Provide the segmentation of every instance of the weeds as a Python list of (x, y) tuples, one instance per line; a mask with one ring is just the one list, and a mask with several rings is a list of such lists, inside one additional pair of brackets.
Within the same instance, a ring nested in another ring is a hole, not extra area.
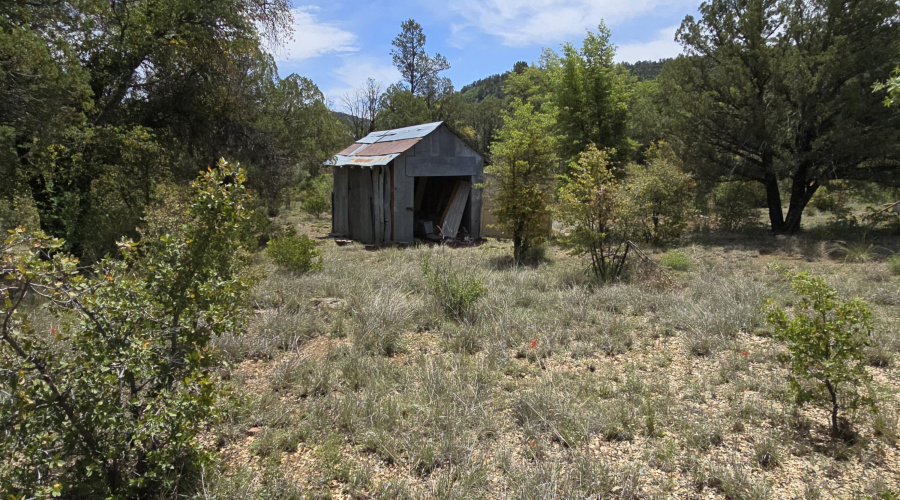
[(688, 271), (691, 267), (691, 259), (684, 253), (676, 251), (669, 251), (659, 257), (659, 264), (664, 267), (677, 271)]
[[(773, 296), (788, 309), (798, 306), (784, 284), (762, 269), (756, 248), (734, 251), (709, 250), (700, 245), (671, 251), (691, 255), (691, 266), (680, 274), (678, 287), (654, 289), (638, 282), (598, 285), (576, 260), (549, 249), (547, 260), (538, 267), (498, 266), (495, 258), (509, 249), (493, 242), (477, 248), (453, 249), (453, 267), (479, 280), (485, 290), (460, 317), (444, 309), (422, 272), (423, 260), (450, 264), (447, 249), (429, 248), (367, 252), (358, 247), (323, 246), (325, 269), (309, 276), (274, 272), (253, 292), (258, 311), (247, 336), (224, 336), (216, 341), (221, 355), (232, 361), (256, 358), (248, 372), (239, 363), (220, 375), (235, 385), (234, 403), (225, 404), (214, 439), (224, 457), (236, 448), (246, 449), (258, 470), (210, 490), (234, 492), (233, 497), (260, 497), (264, 471), (270, 469), (268, 482), (311, 497), (400, 498), (667, 498), (681, 494), (685, 479), (719, 498), (781, 497), (786, 471), (812, 463), (824, 470), (808, 493), (809, 498), (849, 482), (858, 462), (865, 470), (859, 489), (883, 475), (886, 488), (894, 488), (884, 454), (897, 439), (896, 397), (887, 390), (876, 394), (885, 411), (855, 419), (860, 433), (857, 445), (825, 446), (811, 415), (799, 411), (785, 377), (787, 350), (765, 325), (761, 297)], [(881, 263), (863, 271), (832, 261), (805, 261), (791, 242), (772, 251), (797, 255), (780, 259), (784, 270), (814, 267), (851, 294), (871, 300), (876, 326), (865, 353), (868, 370), (890, 379), (897, 374), (896, 280)], [(272, 462), (309, 463), (309, 473), (291, 481)], [(722, 461), (749, 439), (739, 462)], [(340, 298), (340, 308), (317, 305), (326, 297)], [(804, 495), (802, 481), (788, 480), (796, 494)], [(863, 496), (870, 493), (854, 488), (849, 494)]]
[(303, 273), (323, 269), (321, 252), (316, 247), (315, 242), (305, 235), (299, 237), (287, 235), (267, 242), (266, 252), (279, 267), (292, 272)]
[(426, 255), (422, 263), (422, 269), (430, 292), (437, 305), (448, 315), (457, 320), (464, 320), (471, 316), (474, 305), (486, 292), (485, 284), (469, 270), (453, 266), (452, 261), (445, 255), (438, 259), (432, 259), (430, 255)]

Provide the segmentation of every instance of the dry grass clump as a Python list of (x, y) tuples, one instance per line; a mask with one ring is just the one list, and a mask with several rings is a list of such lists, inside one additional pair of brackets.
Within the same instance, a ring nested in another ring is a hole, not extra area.
[[(253, 293), (257, 310), (249, 336), (218, 338), (216, 346), (232, 367), (218, 375), (235, 388), (231, 400), (221, 401), (222, 421), (209, 435), (224, 461), (206, 475), (206, 498), (328, 497), (375, 498), (703, 498), (859, 497), (900, 491), (900, 465), (896, 358), (900, 351), (900, 301), (892, 297), (900, 282), (883, 263), (847, 263), (806, 251), (818, 245), (809, 241), (766, 242), (762, 253), (753, 241), (734, 238), (670, 250), (670, 254), (689, 256), (690, 267), (674, 273), (665, 286), (636, 274), (632, 280), (603, 286), (591, 280), (583, 262), (548, 247), (545, 262), (530, 267), (510, 265), (508, 244), (492, 242), (480, 247), (365, 250), (359, 245), (340, 247), (322, 242), (324, 270), (305, 275), (287, 275), (273, 269)], [(829, 438), (825, 415), (814, 406), (799, 405), (790, 395), (782, 345), (767, 332), (760, 307), (767, 296), (787, 309), (794, 305), (780, 274), (804, 270), (823, 276), (843, 294), (868, 299), (876, 313), (876, 329), (866, 353), (880, 412), (859, 411), (850, 415), (858, 435), (856, 441), (836, 443)], [(483, 283), (483, 293), (459, 315), (445, 308), (421, 269), (425, 259), (446, 259), (448, 273), (463, 272)]]

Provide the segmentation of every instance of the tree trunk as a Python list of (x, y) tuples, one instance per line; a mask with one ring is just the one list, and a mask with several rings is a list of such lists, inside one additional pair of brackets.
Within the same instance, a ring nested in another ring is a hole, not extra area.
[(831, 425), (832, 423), (831, 431), (833, 437), (839, 437), (838, 412), (839, 407), (837, 398), (836, 391), (830, 380), (826, 378), (825, 383), (831, 399), (832, 404), (831, 417)]
[(771, 230), (776, 233), (781, 232), (784, 225), (784, 216), (781, 204), (781, 197), (779, 189), (777, 177), (773, 174), (767, 174), (763, 182), (766, 192), (767, 204), (769, 215)]
[(521, 264), (523, 261), (523, 238), (519, 234), (515, 234), (513, 238), (514, 248), (514, 260), (517, 264)]
[(804, 164), (799, 167), (792, 180), (791, 198), (788, 213), (780, 232), (784, 234), (795, 234), (800, 231), (803, 212), (814, 194), (820, 185), (818, 180), (812, 180), (808, 179), (808, 174), (810, 170), (810, 165)]

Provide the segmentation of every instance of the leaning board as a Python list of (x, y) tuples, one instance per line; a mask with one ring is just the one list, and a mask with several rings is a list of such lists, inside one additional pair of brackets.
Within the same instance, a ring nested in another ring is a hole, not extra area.
[(457, 235), (471, 189), (473, 183), (466, 181), (462, 181), (457, 184), (451, 200), (444, 214), (441, 226), (442, 234), (443, 238), (455, 239)]

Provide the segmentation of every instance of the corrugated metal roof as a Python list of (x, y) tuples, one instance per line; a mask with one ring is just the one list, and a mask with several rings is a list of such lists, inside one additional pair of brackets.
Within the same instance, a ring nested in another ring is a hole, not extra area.
[(360, 166), (380, 166), (387, 165), (401, 154), (389, 154), (391, 155), (371, 156), (353, 156), (337, 155), (328, 162), (326, 162), (326, 166), (349, 166), (353, 165)]
[(354, 165), (363, 165), (368, 166), (385, 165), (404, 152), (410, 149), (424, 137), (433, 132), (441, 126), (443, 122), (430, 123), (397, 129), (373, 132), (340, 152), (325, 164), (331, 166)]
[(367, 146), (366, 145), (357, 143), (355, 143), (341, 151), (336, 154), (339, 155), (347, 156), (351, 155), (355, 152)]
[(422, 139), (420, 138), (407, 139), (385, 142), (381, 142), (365, 145), (361, 148), (347, 156), (374, 156), (398, 153), (403, 153), (412, 147)]
[(361, 139), (356, 143), (368, 144), (414, 138), (421, 138), (426, 136), (438, 128), (444, 122), (435, 122), (431, 123), (389, 130), (373, 132)]

